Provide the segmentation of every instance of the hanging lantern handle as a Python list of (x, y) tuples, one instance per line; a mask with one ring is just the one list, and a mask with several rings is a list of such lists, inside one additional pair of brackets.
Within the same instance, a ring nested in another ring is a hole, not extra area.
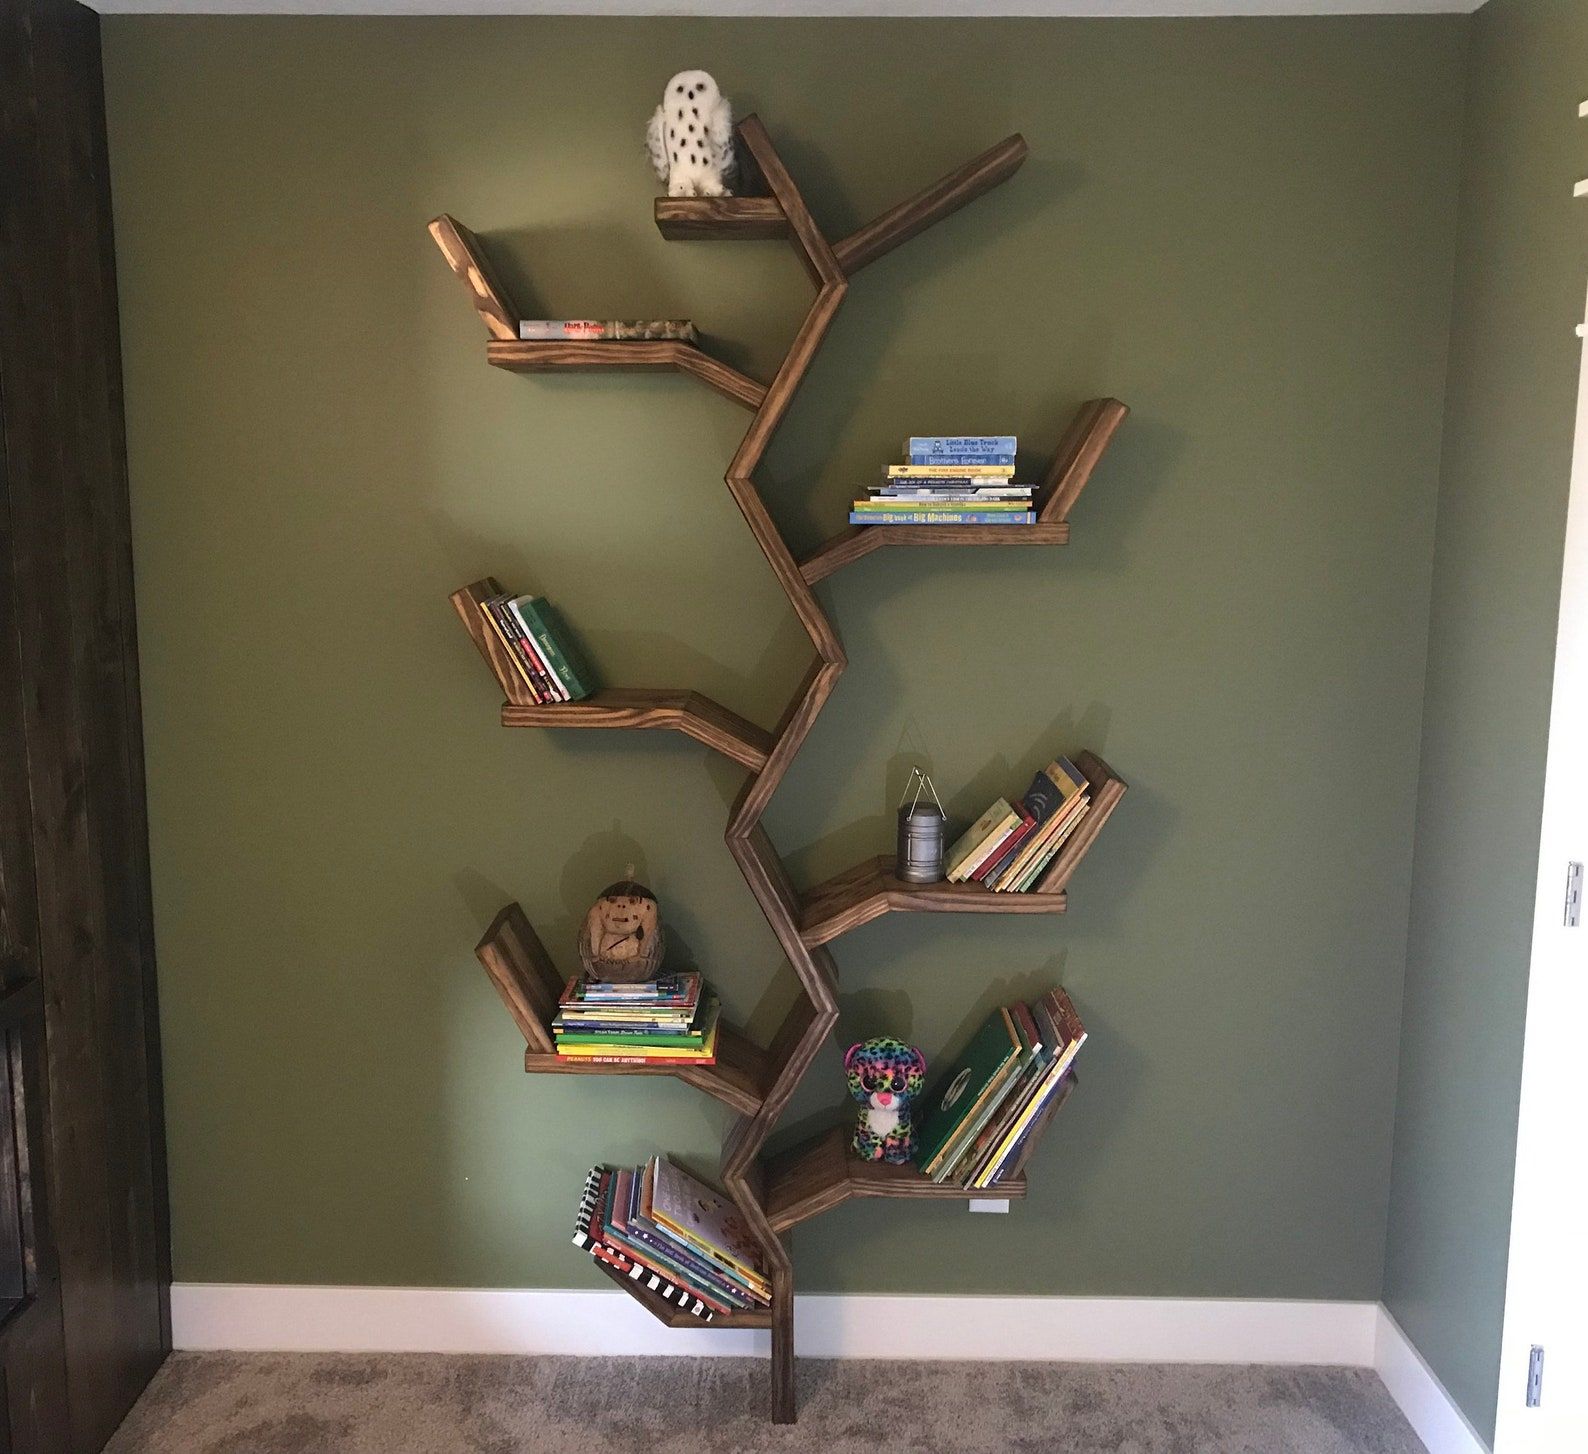
[(947, 818), (931, 778), (918, 766), (914, 766), (901, 795), (899, 806), (903, 807), (905, 796), (913, 785), (915, 789), (915, 794), (910, 803), (910, 811), (913, 811), (919, 801), (922, 791), (929, 792), (941, 816)]

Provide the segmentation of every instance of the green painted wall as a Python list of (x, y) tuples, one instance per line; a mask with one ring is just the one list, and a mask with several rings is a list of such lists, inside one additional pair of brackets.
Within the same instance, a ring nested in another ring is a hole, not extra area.
[(1588, 171), (1588, 130), (1575, 114), (1588, 89), (1588, 10), (1577, 0), (1489, 0), (1472, 24), (1457, 280), (1440, 497), (1385, 1286), (1386, 1303), (1481, 1432), (1493, 1436), (1511, 1198), (1522, 1034), (1579, 351), (1571, 326), (1581, 317), (1588, 262), (1588, 226), (1571, 186)]
[[(1132, 781), (1132, 793), (1074, 882), (1068, 920), (893, 919), (841, 940), (841, 1039), (891, 1030), (942, 1059), (997, 1000), (1063, 979), (1095, 1032), (1080, 1090), (1033, 1168), (1031, 1200), (993, 1227), (954, 1208), (852, 1205), (799, 1232), (802, 1287), (1376, 1298), (1381, 1279), (1457, 189), (1463, 23), (1453, 18), (1157, 23), (955, 23), (109, 19), (105, 22), (179, 1279), (592, 1286), (566, 1225), (586, 1165), (666, 1147), (712, 1164), (728, 1113), (682, 1085), (523, 1077), (518, 1039), (469, 952), (493, 910), (516, 896), (566, 967), (578, 915), (628, 859), (658, 888), (677, 937), (763, 1036), (793, 997), (793, 979), (720, 840), (739, 774), (681, 738), (500, 731), (496, 694), (446, 605), (447, 591), (487, 571), (558, 600), (611, 683), (689, 684), (770, 725), (806, 666), (803, 640), (719, 480), (746, 416), (681, 378), (516, 378), (484, 366), (481, 328), (423, 230), (446, 208), (495, 241), (522, 303), (552, 313), (693, 314), (734, 362), (765, 372), (810, 296), (795, 258), (777, 245), (664, 244), (654, 232), (640, 130), (666, 75), (701, 61), (765, 117), (835, 236), (1016, 127), (1034, 154), (1016, 182), (861, 275), (763, 476), (770, 506), (798, 549), (837, 528), (847, 496), (915, 430), (1015, 430), (1041, 459), (1081, 398), (1114, 392), (1136, 411), (1076, 512), (1066, 551), (890, 553), (823, 587), (852, 663), (766, 821), (803, 883), (888, 847), (893, 803), (909, 762), (929, 764), (956, 814), (970, 817), (1057, 751), (1092, 745)], [(837, 1046), (824, 1053), (788, 1117), (793, 1136), (842, 1104)]]

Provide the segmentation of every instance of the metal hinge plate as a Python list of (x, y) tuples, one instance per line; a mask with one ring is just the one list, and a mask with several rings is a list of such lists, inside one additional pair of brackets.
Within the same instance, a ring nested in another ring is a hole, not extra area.
[(1540, 1406), (1544, 1350), (1541, 1345), (1532, 1345), (1529, 1356), (1526, 1395), (1526, 1406), (1531, 1408)]
[(1576, 927), (1580, 925), (1583, 891), (1584, 867), (1581, 862), (1571, 861), (1568, 866), (1564, 911), (1564, 927)]

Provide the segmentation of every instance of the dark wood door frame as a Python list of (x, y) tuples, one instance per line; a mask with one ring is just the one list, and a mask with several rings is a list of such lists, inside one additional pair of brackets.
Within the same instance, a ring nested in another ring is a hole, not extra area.
[(0, 1366), (6, 1394), (0, 1449), (95, 1454), (170, 1348), (168, 1220), (119, 337), (98, 17), (70, 0), (0, 0), (0, 966), (0, 993), (28, 980), (39, 983), (38, 1013), (7, 1030), (31, 1239), (32, 1283), (26, 1299), (0, 1326)]

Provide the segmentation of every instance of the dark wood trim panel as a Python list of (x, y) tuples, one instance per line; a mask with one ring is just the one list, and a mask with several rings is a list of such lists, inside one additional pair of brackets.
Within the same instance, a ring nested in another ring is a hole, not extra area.
[(32, 1299), (0, 1332), (12, 1448), (89, 1454), (101, 1448), (169, 1349), (169, 1244), (135, 617), (115, 273), (97, 16), (69, 0), (0, 0), (0, 397), (5, 521), (0, 650), (26, 688), (0, 711), (0, 735), (24, 748), (0, 766), (0, 848), (7, 902), (4, 952), (43, 987), (43, 1035), (25, 1029), (11, 1079), (21, 1082), (36, 1274)]

